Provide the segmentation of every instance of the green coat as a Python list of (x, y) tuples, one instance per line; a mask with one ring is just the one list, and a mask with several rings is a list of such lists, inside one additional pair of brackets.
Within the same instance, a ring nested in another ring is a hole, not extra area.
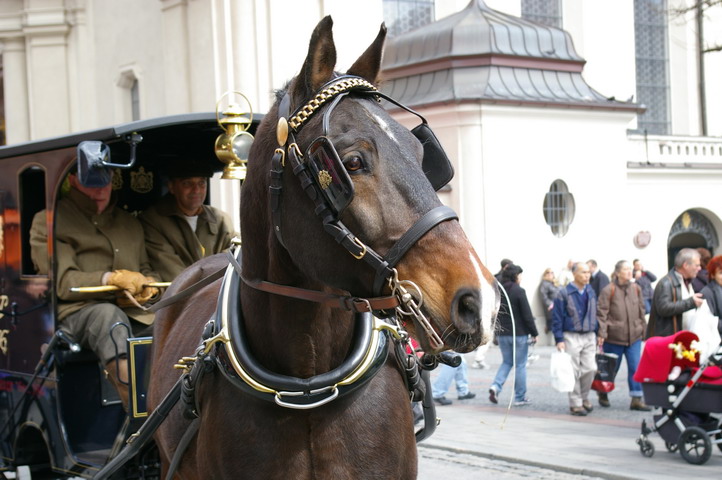
[[(102, 285), (102, 277), (105, 272), (121, 269), (134, 271), (159, 279), (159, 275), (151, 269), (145, 246), (142, 227), (138, 220), (123, 210), (114, 207), (114, 200), (102, 214), (97, 214), (96, 203), (80, 192), (72, 188), (67, 197), (59, 201), (56, 208), (54, 257), (57, 264), (56, 289), (58, 300), (58, 316), (60, 320), (92, 303), (107, 302), (115, 303), (115, 294), (101, 293), (72, 293), (70, 287)], [(39, 274), (46, 275), (51, 271), (48, 252), (54, 247), (48, 244), (46, 209), (35, 215), (30, 232), (31, 257)], [(128, 316), (146, 324), (152, 323), (153, 316), (134, 307), (124, 309)]]
[(175, 199), (171, 194), (167, 194), (159, 202), (145, 210), (139, 217), (145, 232), (145, 241), (151, 265), (159, 272), (163, 281), (171, 281), (186, 268), (202, 258), (227, 250), (231, 245), (231, 240), (236, 234), (233, 229), (231, 221), (227, 214), (211, 206), (203, 205), (202, 211), (198, 216), (198, 222), (194, 233), (177, 205)]

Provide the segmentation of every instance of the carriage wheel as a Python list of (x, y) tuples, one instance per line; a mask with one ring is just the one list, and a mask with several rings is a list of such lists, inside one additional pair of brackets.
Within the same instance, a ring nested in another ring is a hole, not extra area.
[[(716, 434), (715, 437), (717, 443), (716, 444), (720, 451), (722, 451), (722, 432), (720, 432)], [(721, 425), (717, 428), (722, 428), (722, 423)]]
[(685, 460), (691, 464), (701, 465), (708, 461), (711, 456), (712, 450), (712, 444), (705, 430), (696, 426), (692, 426), (685, 429), (682, 433), (679, 440), (678, 445), (680, 453)]
[(673, 453), (677, 452), (678, 448), (678, 446), (676, 443), (670, 442), (666, 442), (665, 440), (665, 446), (667, 450), (671, 453)]
[(646, 438), (641, 438), (637, 440), (638, 446), (639, 444), (641, 454), (646, 457), (652, 457), (655, 452), (655, 448), (653, 444), (650, 440)]

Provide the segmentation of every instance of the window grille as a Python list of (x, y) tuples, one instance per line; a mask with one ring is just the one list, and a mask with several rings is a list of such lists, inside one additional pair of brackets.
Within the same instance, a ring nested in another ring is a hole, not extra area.
[(417, 28), (430, 23), (435, 20), (434, 0), (383, 0), (384, 18), (388, 31), (389, 36), (395, 36)]
[(671, 134), (670, 107), (669, 64), (667, 32), (667, 0), (635, 0), (634, 4), (635, 26), (635, 38), (637, 101), (646, 106), (647, 110), (643, 113), (638, 115), (638, 130), (653, 134)]
[(522, 0), (521, 4), (522, 18), (532, 22), (557, 28), (562, 28), (561, 0)]
[(552, 232), (557, 237), (563, 237), (568, 231), (574, 217), (575, 211), (575, 204), (573, 196), (568, 190), (566, 183), (562, 180), (556, 179), (551, 185), (549, 190), (546, 194), (544, 199), (543, 208), (544, 217)]

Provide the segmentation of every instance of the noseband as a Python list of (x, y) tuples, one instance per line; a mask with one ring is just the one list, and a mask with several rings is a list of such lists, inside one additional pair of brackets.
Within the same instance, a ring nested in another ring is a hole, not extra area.
[[(287, 92), (280, 103), (277, 130), (278, 147), (273, 156), (269, 191), (274, 232), (279, 242), (285, 247), (281, 228), (282, 180), (286, 159), (305, 192), (314, 203), (316, 215), (322, 219), (324, 230), (331, 236), (355, 258), (368, 264), (375, 272), (373, 291), (377, 298), (365, 298), (351, 297), (352, 303), (362, 306), (360, 311), (373, 311), (377, 316), (388, 317), (396, 313), (414, 318), (423, 328), (432, 348), (437, 349), (443, 347), (443, 342), (421, 311), (423, 294), (416, 284), (407, 280), (399, 280), (395, 266), (412, 246), (429, 231), (441, 222), (459, 218), (451, 208), (444, 206), (435, 207), (427, 212), (408, 229), (384, 257), (362, 242), (338, 218), (339, 214), (329, 200), (328, 194), (324, 192), (324, 182), (319, 178), (323, 173), (315, 177), (294, 136), (314, 114), (327, 103), (332, 102), (324, 117), (324, 124), (328, 126), (328, 120), (334, 108), (346, 95), (353, 94), (378, 100), (384, 99), (420, 117), (423, 122), (421, 126), (428, 127), (425, 119), (419, 114), (381, 93), (370, 83), (360, 77), (343, 76), (334, 79), (325, 85), (315, 97), (289, 117), (290, 96)], [(266, 292), (310, 300), (310, 291), (275, 284), (259, 280), (244, 280), (249, 286)], [(387, 284), (391, 289), (395, 311), (390, 311), (385, 307), (377, 308), (380, 304), (389, 305), (388, 297), (379, 297)], [(439, 149), (438, 142), (429, 129), (423, 140), (430, 134)], [(299, 295), (289, 292), (289, 288), (295, 290)], [(324, 171), (325, 176), (330, 177), (329, 173)]]

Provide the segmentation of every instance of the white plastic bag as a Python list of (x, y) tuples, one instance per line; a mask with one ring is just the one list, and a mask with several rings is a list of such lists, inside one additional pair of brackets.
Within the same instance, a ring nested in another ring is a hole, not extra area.
[(571, 356), (567, 353), (563, 351), (554, 351), (551, 355), (550, 371), (551, 377), (551, 384), (554, 389), (560, 392), (570, 392), (574, 389), (575, 381), (575, 376)]
[(718, 329), (718, 317), (712, 313), (706, 300), (704, 300), (702, 304), (696, 311), (689, 330), (696, 334), (699, 338), (697, 345), (700, 355), (700, 363), (704, 362), (710, 354), (715, 353), (720, 344), (721, 339)]

